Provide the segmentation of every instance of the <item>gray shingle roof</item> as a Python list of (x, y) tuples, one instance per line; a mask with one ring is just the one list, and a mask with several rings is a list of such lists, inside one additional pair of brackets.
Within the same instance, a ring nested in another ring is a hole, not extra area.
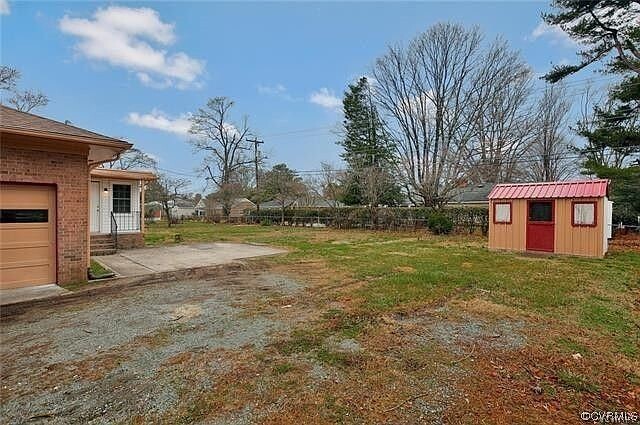
[(7, 130), (21, 130), (52, 134), (63, 136), (80, 137), (110, 142), (118, 142), (127, 145), (130, 143), (124, 141), (67, 124), (26, 112), (22, 112), (0, 104), (0, 128)]
[(450, 202), (461, 203), (475, 203), (488, 202), (488, 196), (492, 189), (494, 185), (493, 183), (487, 183), (483, 184), (474, 185), (458, 189), (451, 194)]

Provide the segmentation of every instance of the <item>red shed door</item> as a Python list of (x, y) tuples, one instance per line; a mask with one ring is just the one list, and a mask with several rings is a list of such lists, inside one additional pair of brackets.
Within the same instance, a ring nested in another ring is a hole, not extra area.
[(532, 200), (528, 202), (528, 216), (527, 225), (526, 246), (527, 250), (535, 251), (554, 252), (554, 236), (555, 232), (554, 213), (554, 201), (547, 200), (543, 201)]

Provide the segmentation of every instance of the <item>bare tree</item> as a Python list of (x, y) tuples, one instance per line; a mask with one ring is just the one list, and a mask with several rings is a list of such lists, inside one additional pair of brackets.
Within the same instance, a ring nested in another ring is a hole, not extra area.
[(0, 90), (10, 91), (16, 89), (17, 82), (20, 78), (20, 73), (17, 69), (7, 66), (2, 65), (0, 68)]
[(482, 56), (474, 73), (469, 94), (471, 101), (468, 107), (468, 121), (472, 128), (472, 136), (467, 157), (468, 179), (476, 183), (492, 182), (496, 183), (514, 181), (522, 179), (522, 170), (517, 161), (528, 149), (534, 132), (531, 116), (531, 105), (529, 101), (532, 88), (532, 71), (517, 51), (511, 50), (504, 40), (496, 39)]
[(569, 125), (569, 113), (572, 108), (564, 86), (558, 83), (547, 86), (538, 102), (534, 119), (535, 125), (534, 137), (526, 158), (529, 162), (522, 168), (526, 170), (528, 179), (532, 181), (551, 181), (562, 180), (574, 174), (577, 170), (575, 159), (571, 159), (571, 154), (576, 152), (567, 132)]
[(301, 178), (297, 176), (295, 172), (288, 168), (286, 164), (277, 164), (269, 171), (265, 173), (264, 183), (262, 187), (268, 198), (276, 201), (279, 205), (281, 209), (281, 224), (284, 224), (285, 215), (286, 209), (295, 203), (300, 196), (304, 195), (307, 190)]
[(20, 72), (16, 69), (8, 66), (0, 66), (0, 90), (8, 93), (12, 96), (7, 99), (7, 103), (9, 104), (19, 111), (28, 112), (36, 108), (46, 106), (49, 102), (49, 98), (40, 91), (32, 90), (27, 90), (21, 91), (17, 89), (17, 83), (21, 76)]
[(147, 192), (149, 200), (159, 202), (167, 220), (167, 224), (169, 228), (173, 224), (172, 207), (175, 206), (176, 200), (185, 196), (185, 190), (190, 185), (190, 181), (182, 178), (172, 178), (165, 174), (159, 174), (156, 180), (150, 183)]
[(459, 25), (439, 22), (414, 39), (407, 48), (396, 46), (389, 47), (388, 52), (376, 61), (373, 72), (376, 82), (374, 95), (387, 125), (387, 130), (394, 140), (397, 152), (399, 169), (412, 201), (426, 205), (442, 205), (463, 173), (467, 145), (472, 133), (466, 125), (466, 109), (470, 101), (469, 86), (480, 48), (481, 35), (477, 28), (468, 30)]
[(372, 224), (376, 229), (378, 226), (378, 209), (385, 196), (385, 192), (389, 186), (389, 182), (385, 180), (389, 179), (389, 172), (378, 166), (370, 166), (360, 169), (358, 178), (361, 183), (363, 200), (369, 208)]
[(196, 152), (203, 152), (205, 156), (203, 164), (203, 169), (208, 179), (216, 185), (219, 199), (227, 216), (230, 212), (233, 201), (240, 187), (238, 175), (242, 169), (252, 163), (252, 159), (247, 156), (246, 152), (249, 148), (246, 140), (249, 130), (246, 116), (239, 124), (230, 122), (230, 112), (235, 102), (225, 97), (210, 98), (205, 107), (199, 109), (191, 118), (191, 126), (190, 133), (194, 136), (190, 141)]
[(136, 148), (131, 148), (119, 156), (119, 158), (106, 164), (106, 168), (126, 170), (137, 169), (155, 169), (157, 166), (157, 161), (149, 155)]
[(22, 91), (15, 91), (12, 97), (8, 99), (8, 103), (18, 110), (24, 112), (29, 112), (37, 108), (46, 106), (49, 102), (49, 98), (40, 91), (30, 90), (26, 90)]
[(339, 170), (332, 164), (325, 162), (321, 162), (320, 171), (318, 175), (311, 177), (306, 181), (306, 185), (316, 196), (320, 197), (328, 202), (332, 208), (336, 208), (339, 205), (340, 199), (343, 193), (343, 189), (341, 182), (344, 176), (344, 171)]

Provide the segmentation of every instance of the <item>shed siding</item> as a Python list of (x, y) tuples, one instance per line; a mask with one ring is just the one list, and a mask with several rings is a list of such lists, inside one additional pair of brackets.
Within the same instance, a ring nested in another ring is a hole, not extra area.
[(502, 202), (499, 200), (492, 201), (489, 210), (489, 249), (501, 249), (523, 251), (526, 249), (526, 230), (527, 204), (526, 200), (520, 199), (514, 199), (507, 202), (511, 202), (511, 217), (512, 221), (510, 224), (496, 223), (493, 222), (493, 202)]
[[(604, 198), (566, 198), (562, 199), (555, 199), (555, 234), (554, 253), (595, 257), (604, 257), (603, 235), (605, 218), (604, 205)], [(490, 201), (489, 216), (489, 249), (521, 251), (526, 251), (527, 215), (527, 199), (515, 199), (505, 200), (495, 199)], [(573, 201), (596, 201), (597, 226), (593, 227), (580, 226), (576, 227), (572, 225), (572, 205)], [(512, 224), (493, 223), (493, 206), (494, 202), (512, 202)]]
[[(556, 206), (555, 247), (555, 253), (596, 257), (600, 257), (604, 256), (603, 237), (604, 209), (603, 198), (569, 198), (567, 199), (556, 199)], [(572, 202), (592, 202), (596, 202), (596, 221), (597, 225), (594, 227), (584, 227), (586, 226), (574, 227), (572, 224)]]

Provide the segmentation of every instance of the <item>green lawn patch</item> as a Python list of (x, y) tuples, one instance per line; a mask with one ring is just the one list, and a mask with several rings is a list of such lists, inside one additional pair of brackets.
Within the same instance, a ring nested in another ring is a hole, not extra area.
[[(180, 233), (183, 243), (217, 241), (261, 243), (288, 248), (289, 254), (267, 260), (281, 264), (321, 260), (329, 269), (363, 283), (352, 295), (362, 302), (355, 313), (328, 312), (321, 330), (349, 338), (359, 337), (376, 316), (391, 311), (443, 304), (455, 299), (466, 300), (481, 296), (493, 303), (509, 307), (514, 311), (549, 319), (571, 328), (586, 330), (593, 335), (614, 341), (618, 352), (633, 359), (637, 356), (640, 339), (640, 318), (634, 304), (640, 284), (640, 255), (632, 252), (613, 252), (603, 259), (594, 259), (563, 256), (535, 257), (509, 253), (492, 252), (486, 249), (486, 239), (478, 236), (460, 235), (435, 236), (424, 233), (403, 233), (292, 227), (213, 224), (200, 222), (186, 222), (169, 228), (163, 223), (154, 223), (148, 226), (145, 238), (149, 245), (175, 244), (175, 235)], [(293, 335), (291, 340), (280, 347), (287, 352), (307, 352), (319, 348), (324, 337), (316, 330)], [(573, 352), (582, 352), (576, 345)]]
[(105, 267), (98, 262), (94, 260), (90, 260), (90, 269), (91, 275), (95, 277), (95, 278), (99, 278), (103, 276), (109, 275), (113, 273), (111, 270)]
[(285, 362), (274, 366), (273, 369), (274, 373), (280, 375), (286, 374), (288, 372), (294, 369), (294, 366), (290, 363)]
[(577, 374), (565, 369), (563, 369), (558, 372), (558, 381), (564, 386), (580, 392), (585, 392), (594, 393), (599, 391), (599, 387), (594, 383), (590, 382), (587, 378), (579, 374)]

